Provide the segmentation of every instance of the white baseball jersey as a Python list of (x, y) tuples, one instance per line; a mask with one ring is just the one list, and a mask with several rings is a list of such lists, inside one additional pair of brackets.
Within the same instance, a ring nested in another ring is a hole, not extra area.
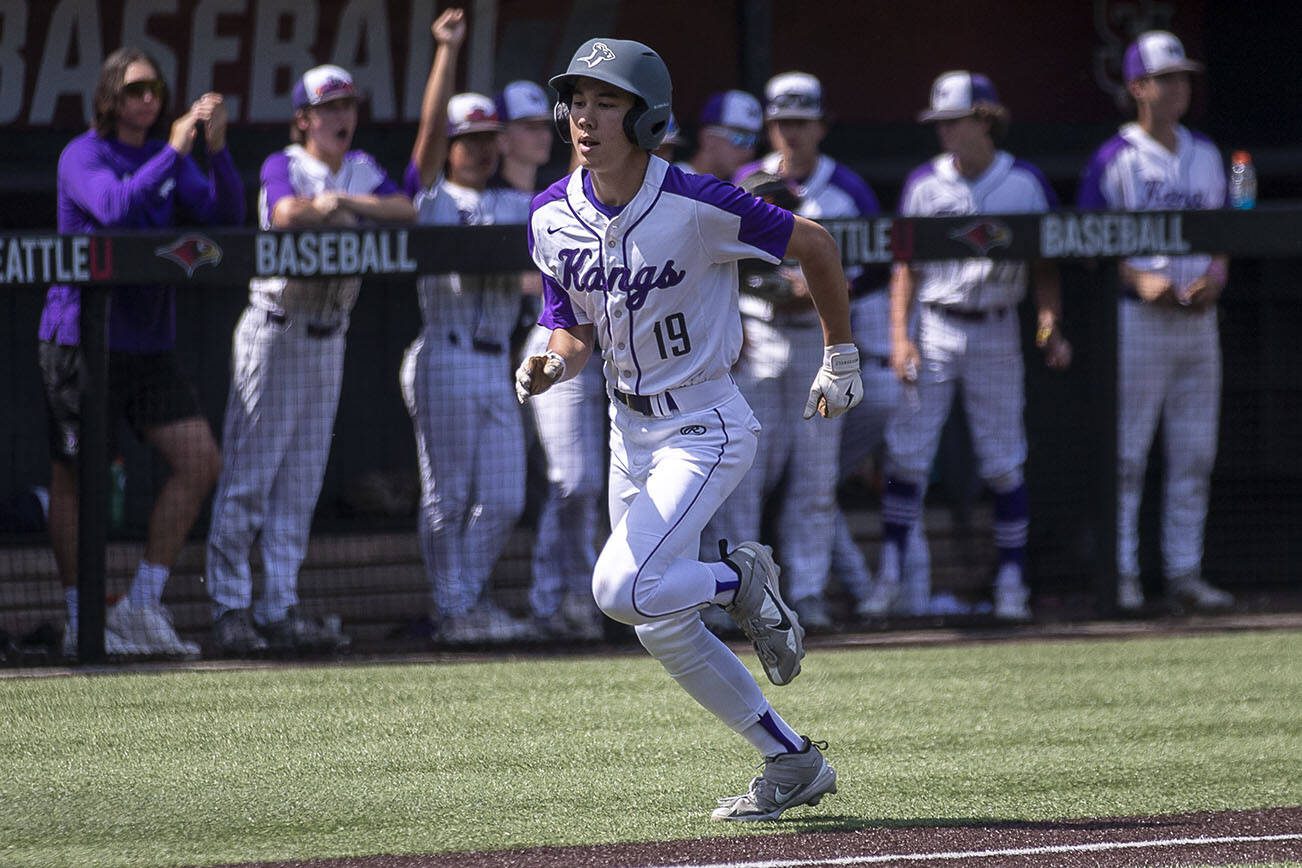
[[(293, 144), (268, 157), (262, 167), (259, 200), (259, 218), (261, 229), (272, 229), (271, 218), (276, 204), (286, 196), (310, 198), (325, 192), (385, 195), (399, 192), (399, 188), (369, 154), (359, 150), (347, 152), (339, 172), (332, 172), (326, 164), (309, 154), (301, 145)], [(303, 279), (274, 277), (251, 279), (250, 284), (250, 301), (252, 305), (277, 314), (330, 324), (338, 322), (348, 315), (356, 301), (361, 282), (359, 278)]]
[[(1132, 122), (1121, 127), (1120, 131), (1097, 151), (1084, 174), (1079, 203), (1082, 208), (1141, 211), (1148, 210), (1199, 210), (1220, 208), (1226, 206), (1227, 186), (1220, 152), (1209, 138), (1180, 126), (1176, 128), (1177, 145), (1174, 153), (1155, 140), (1136, 123)], [(1162, 272), (1171, 278), (1178, 289), (1205, 273), (1211, 261), (1209, 254), (1175, 257), (1160, 256), (1130, 258), (1127, 263), (1137, 270)]]
[(626, 393), (649, 395), (724, 377), (736, 361), (743, 341), (738, 311), (737, 259), (758, 258), (774, 264), (783, 257), (794, 226), (793, 216), (711, 176), (690, 175), (652, 156), (641, 190), (618, 212), (596, 200), (588, 173), (579, 169), (535, 197), (529, 221), (529, 247), (534, 260), (543, 273), (544, 302), (539, 324), (553, 329), (595, 323), (602, 343), (607, 383)]
[[(972, 214), (1040, 213), (1057, 206), (1056, 197), (1038, 168), (999, 150), (987, 170), (977, 179), (968, 179), (959, 173), (950, 154), (941, 154), (917, 169), (908, 178), (901, 196), (900, 214), (908, 216), (950, 216)], [(959, 260), (919, 263), (914, 266), (918, 279), (916, 295), (919, 302), (976, 311), (1013, 307), (1024, 297), (1027, 281), (1027, 265), (1021, 262), (995, 261), (985, 257)]]
[[(483, 346), (494, 345), (502, 349), (507, 347), (519, 308), (521, 287), (518, 273), (508, 273), (424, 275), (418, 279), (418, 297), (426, 326), (457, 331)], [(428, 225), (481, 225), (525, 223), (529, 215), (530, 195), (511, 188), (471, 189), (441, 177), (434, 185), (417, 193), (415, 199), (419, 222)]]

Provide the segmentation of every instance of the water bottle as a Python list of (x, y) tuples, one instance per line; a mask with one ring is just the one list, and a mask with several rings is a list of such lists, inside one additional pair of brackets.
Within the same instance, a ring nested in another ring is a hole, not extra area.
[(112, 529), (119, 530), (123, 527), (125, 519), (125, 497), (126, 479), (125, 462), (123, 456), (117, 456), (111, 464), (109, 470), (110, 481), (109, 494), (109, 524)]
[(1255, 170), (1250, 156), (1248, 152), (1240, 150), (1232, 153), (1229, 182), (1229, 195), (1231, 207), (1237, 209), (1250, 209), (1254, 207), (1257, 193), (1257, 183)]

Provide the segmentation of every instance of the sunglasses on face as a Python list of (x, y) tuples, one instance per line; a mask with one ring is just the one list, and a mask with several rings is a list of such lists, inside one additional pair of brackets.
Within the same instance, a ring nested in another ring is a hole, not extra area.
[(124, 84), (122, 88), (122, 93), (124, 97), (140, 99), (147, 94), (152, 95), (156, 100), (161, 98), (165, 88), (164, 83), (156, 79), (135, 81)]
[(796, 109), (807, 110), (815, 110), (821, 107), (821, 99), (815, 95), (800, 93), (786, 93), (775, 96), (768, 102), (771, 108), (785, 110)]
[(730, 145), (736, 148), (749, 150), (754, 148), (758, 141), (758, 136), (753, 133), (722, 126), (711, 126), (711, 132), (727, 141)]

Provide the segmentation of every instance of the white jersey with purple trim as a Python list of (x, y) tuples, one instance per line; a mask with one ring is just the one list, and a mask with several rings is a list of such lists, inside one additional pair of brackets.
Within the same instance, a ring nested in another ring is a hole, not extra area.
[[(509, 342), (519, 308), (521, 285), (518, 272), (471, 274), (452, 273), (420, 276), (417, 283), (419, 302), (426, 326), (456, 330), (471, 339), (505, 348)], [(530, 194), (508, 188), (471, 189), (441, 177), (434, 185), (417, 193), (414, 199), (420, 223), (428, 225), (471, 225), (522, 224), (529, 218)]]
[(738, 310), (738, 260), (755, 257), (774, 264), (783, 257), (794, 226), (793, 216), (711, 176), (690, 175), (652, 156), (641, 190), (617, 213), (597, 201), (588, 174), (580, 169), (535, 197), (529, 223), (529, 248), (543, 274), (544, 302), (539, 324), (554, 329), (594, 322), (602, 344), (607, 382), (620, 391), (644, 396), (725, 377), (737, 359), (743, 339)]
[[(1081, 208), (1139, 211), (1156, 210), (1200, 210), (1220, 208), (1226, 206), (1227, 186), (1221, 155), (1211, 140), (1182, 126), (1176, 128), (1177, 149), (1172, 152), (1145, 132), (1136, 122), (1123, 125), (1118, 133), (1098, 150), (1085, 172), (1080, 195)], [(1161, 272), (1169, 277), (1177, 288), (1182, 288), (1205, 273), (1212, 259), (1208, 254), (1174, 257), (1161, 256), (1132, 258), (1126, 261), (1136, 270)]]
[[(950, 154), (939, 155), (913, 172), (907, 180), (901, 196), (900, 214), (908, 216), (953, 216), (971, 214), (1042, 213), (1057, 206), (1056, 196), (1037, 167), (999, 150), (987, 170), (977, 179), (968, 179), (959, 173)], [(1028, 269), (1024, 262), (972, 258), (960, 260), (920, 263), (913, 266), (918, 278), (916, 295), (919, 302), (976, 311), (992, 310), (1016, 306), (1025, 295)]]
[[(794, 213), (812, 220), (866, 217), (880, 213), (880, 205), (873, 191), (857, 174), (827, 155), (820, 155), (813, 171), (803, 182), (792, 182), (794, 191), (801, 203)], [(767, 155), (759, 161), (742, 166), (734, 175), (734, 181), (739, 182), (751, 173), (760, 170), (776, 175), (781, 175), (782, 161), (781, 154), (775, 152)], [(772, 303), (753, 296), (742, 296), (742, 311), (745, 315), (771, 321), (774, 314)], [(853, 295), (859, 295), (871, 288), (859, 285), (865, 269), (861, 266), (852, 266), (846, 269), (846, 278), (855, 285)], [(811, 311), (794, 318), (811, 325), (817, 322), (817, 316)]]
[[(267, 158), (262, 167), (258, 210), (260, 227), (265, 230), (272, 229), (272, 217), (276, 204), (285, 196), (311, 198), (323, 193), (366, 194), (385, 195), (399, 192), (399, 188), (369, 154), (356, 149), (347, 153), (338, 172), (332, 172), (326, 164), (311, 155), (300, 144), (293, 144)], [(250, 281), (250, 303), (279, 316), (298, 317), (320, 323), (335, 323), (348, 315), (356, 301), (361, 282), (360, 278), (316, 279), (272, 278), (255, 278)]]

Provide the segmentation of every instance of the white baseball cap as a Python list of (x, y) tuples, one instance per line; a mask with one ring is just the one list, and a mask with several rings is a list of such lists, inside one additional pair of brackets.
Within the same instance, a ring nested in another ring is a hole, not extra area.
[(553, 115), (552, 103), (540, 85), (528, 80), (519, 80), (508, 83), (497, 96), (496, 105), (497, 114), (503, 123), (513, 121), (543, 119), (551, 122)]
[(972, 115), (982, 105), (996, 107), (1001, 105), (993, 83), (987, 76), (962, 70), (944, 72), (933, 82), (929, 108), (918, 114), (918, 121), (923, 122), (956, 119)]
[(449, 139), (477, 132), (496, 132), (503, 128), (493, 100), (481, 94), (468, 92), (454, 95), (449, 100), (447, 112), (447, 135)]
[(759, 100), (750, 93), (740, 90), (728, 90), (711, 94), (700, 114), (700, 126), (722, 126), (757, 134), (763, 129), (763, 113)]
[(294, 87), (292, 93), (292, 104), (295, 111), (311, 106), (315, 106), (338, 99), (359, 97), (352, 75), (342, 67), (328, 64), (315, 67), (306, 71)]
[(787, 72), (771, 78), (765, 87), (765, 118), (769, 120), (790, 119), (823, 119), (821, 83), (815, 76), (801, 72)]
[(1181, 41), (1168, 31), (1149, 31), (1142, 34), (1127, 48), (1124, 59), (1124, 75), (1127, 83), (1149, 76), (1177, 72), (1198, 72), (1203, 70), (1203, 64), (1188, 59)]

